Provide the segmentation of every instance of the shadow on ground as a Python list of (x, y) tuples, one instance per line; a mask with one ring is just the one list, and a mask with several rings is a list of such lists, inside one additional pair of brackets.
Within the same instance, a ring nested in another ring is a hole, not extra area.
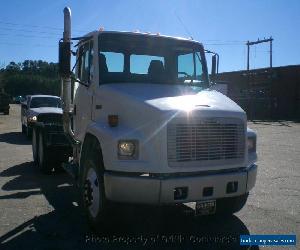
[(22, 145), (30, 145), (31, 143), (31, 142), (25, 135), (20, 132), (8, 132), (10, 133), (6, 133), (0, 134), (0, 142), (3, 142), (11, 144)]
[[(184, 206), (161, 208), (146, 206), (122, 205), (114, 204), (108, 224), (101, 232), (93, 233), (86, 224), (82, 211), (78, 205), (78, 191), (69, 178), (65, 173), (58, 174), (54, 173), (48, 176), (42, 175), (31, 161), (12, 167), (0, 173), (0, 177), (16, 177), (3, 184), (2, 191), (16, 191), (16, 193), (3, 196), (0, 199), (24, 199), (36, 195), (44, 195), (48, 202), (54, 208), (51, 212), (37, 216), (27, 221), (0, 237), (1, 249), (101, 249), (139, 249), (143, 248), (168, 249), (241, 249), (239, 245), (239, 234), (249, 234), (248, 229), (238, 217), (234, 216), (225, 218), (211, 217), (194, 218), (191, 208)], [(16, 208), (15, 215), (19, 216)]]

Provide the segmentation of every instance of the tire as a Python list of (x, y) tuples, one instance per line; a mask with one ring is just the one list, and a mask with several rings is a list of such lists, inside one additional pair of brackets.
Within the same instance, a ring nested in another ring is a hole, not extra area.
[(39, 133), (37, 128), (33, 128), (32, 135), (32, 146), (33, 160), (36, 165), (38, 165), (38, 153), (39, 149), (38, 146), (39, 142), (39, 138), (38, 133)]
[(249, 193), (246, 193), (246, 194), (239, 196), (227, 198), (218, 199), (217, 202), (217, 212), (216, 210), (217, 215), (231, 215), (239, 211), (243, 208), (247, 201)]
[(4, 111), (4, 115), (9, 115), (9, 110), (5, 110), (7, 111)]
[(24, 135), (26, 132), (26, 126), (22, 124), (22, 126), (21, 130)]
[[(83, 161), (83, 172), (81, 178), (82, 182), (80, 186), (81, 186), (81, 201), (88, 223), (92, 229), (98, 231), (106, 226), (110, 204), (110, 202), (105, 198), (104, 176), (103, 178), (104, 169), (101, 152), (101, 150), (93, 150), (93, 152), (89, 152), (86, 157)], [(99, 147), (89, 147), (94, 145), (89, 144), (88, 148), (99, 149), (100, 147), (98, 143), (97, 143)]]
[(51, 158), (51, 151), (47, 148), (45, 139), (42, 131), (40, 131), (38, 137), (39, 138), (38, 145), (38, 166), (43, 174), (50, 174), (52, 171), (53, 167), (50, 160)]
[(27, 126), (26, 129), (26, 134), (27, 138), (31, 139), (32, 133), (32, 128), (31, 128)]

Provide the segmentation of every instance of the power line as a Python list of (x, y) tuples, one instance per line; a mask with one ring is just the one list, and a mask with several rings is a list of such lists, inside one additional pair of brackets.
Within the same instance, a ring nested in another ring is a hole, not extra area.
[(2, 42), (0, 40), (0, 44), (2, 45), (15, 46), (24, 46), (29, 47), (27, 46), (34, 47), (57, 47), (57, 45), (43, 44), (34, 44), (22, 43), (18, 43)]
[[(33, 25), (24, 24), (16, 23), (1, 21), (0, 20), (0, 24), (2, 24), (14, 26), (30, 27), (32, 28), (49, 29), (54, 30), (63, 31), (63, 28), (53, 27), (49, 26)], [(86, 33), (89, 31), (78, 30), (74, 29), (73, 31), (78, 32)]]
[(0, 37), (3, 38), (11, 36), (21, 37), (28, 38), (40, 38), (45, 39), (43, 38), (48, 39), (55, 39), (57, 40), (61, 37), (57, 36), (56, 37), (52, 36), (42, 36), (30, 35), (20, 34), (4, 33), (0, 33)]
[(0, 30), (16, 31), (21, 32), (36, 33), (45, 34), (58, 36), (56, 35), (62, 35), (62, 34), (50, 32), (44, 31), (29, 30), (27, 29), (20, 29), (12, 28), (0, 27)]
[(217, 42), (228, 43), (244, 43), (248, 41), (240, 40), (227, 40), (213, 39), (205, 39), (201, 41), (213, 42)]
[(204, 43), (204, 45), (215, 46), (243, 46), (245, 45), (241, 43), (241, 44), (226, 43)]
[[(12, 28), (0, 27), (0, 30), (4, 30), (16, 32), (29, 33), (32, 34), (32, 33), (39, 34), (44, 34), (53, 36), (57, 37), (61, 37), (62, 35), (62, 33), (56, 33), (45, 31), (30, 30), (26, 29), (20, 29)], [(75, 34), (77, 34), (76, 31)], [(19, 33), (17, 34), (20, 35)]]
[[(43, 30), (45, 29), (49, 29), (54, 30), (61, 31), (64, 29), (55, 27), (47, 26), (33, 25), (21, 24), (9, 22), (0, 21), (0, 24), (4, 24), (13, 26), (30, 27), (37, 29), (44, 29), (42, 30), (32, 30), (19, 28), (7, 27), (1, 27), (0, 25), (0, 30), (14, 31), (26, 33), (32, 33), (45, 34), (49, 36), (26, 35), (22, 34), (16, 34), (16, 36), (38, 38), (51, 38), (50, 36), (56, 37), (58, 38), (62, 36), (62, 33), (56, 33)], [(207, 39), (205, 40), (201, 40), (201, 42), (217, 42), (215, 43), (205, 43), (205, 45), (219, 46), (236, 45), (241, 45), (245, 43), (247, 41), (237, 40), (229, 40), (211, 39)], [(192, 34), (175, 11), (174, 13), (181, 24), (184, 28), (187, 34), (192, 38)], [(77, 30), (75, 28), (74, 32), (77, 33), (81, 32), (82, 33), (86, 33), (89, 31)], [(4, 36), (9, 34), (0, 34)]]

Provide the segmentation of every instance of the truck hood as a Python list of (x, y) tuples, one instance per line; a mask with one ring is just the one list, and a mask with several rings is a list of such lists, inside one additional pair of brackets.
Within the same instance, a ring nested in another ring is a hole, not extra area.
[(217, 111), (244, 112), (237, 104), (227, 97), (219, 92), (214, 90), (208, 89), (203, 90), (199, 87), (164, 84), (149, 84), (134, 83), (130, 84), (112, 84), (102, 85), (103, 90), (108, 97), (113, 100), (120, 100), (119, 105), (122, 105), (123, 101), (127, 103), (132, 101), (139, 105), (145, 104), (147, 106), (160, 111), (189, 111), (201, 109), (209, 109)]
[(31, 108), (29, 111), (30, 115), (37, 115), (45, 113), (51, 113), (58, 114), (62, 114), (63, 112), (61, 108), (47, 107), (42, 107), (38, 108)]

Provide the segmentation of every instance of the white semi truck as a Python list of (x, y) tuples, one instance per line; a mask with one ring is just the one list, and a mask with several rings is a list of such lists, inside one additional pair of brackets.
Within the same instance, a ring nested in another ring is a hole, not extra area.
[[(216, 213), (231, 214), (241, 209), (246, 202), (249, 192), (255, 185), (257, 171), (256, 134), (247, 127), (246, 113), (235, 103), (223, 94), (214, 90), (214, 85), (209, 79), (203, 44), (193, 40), (138, 32), (95, 31), (78, 38), (71, 38), (71, 13), (69, 8), (64, 8), (64, 35), (59, 44), (59, 54), (60, 72), (62, 80), (63, 114), (64, 130), (73, 145), (73, 161), (64, 167), (75, 176), (82, 193), (82, 203), (90, 225), (96, 227), (102, 223), (112, 202), (160, 205), (196, 202), (196, 213), (201, 215)], [(70, 73), (72, 40), (78, 40), (75, 77)], [(75, 83), (71, 89), (71, 78)]]

